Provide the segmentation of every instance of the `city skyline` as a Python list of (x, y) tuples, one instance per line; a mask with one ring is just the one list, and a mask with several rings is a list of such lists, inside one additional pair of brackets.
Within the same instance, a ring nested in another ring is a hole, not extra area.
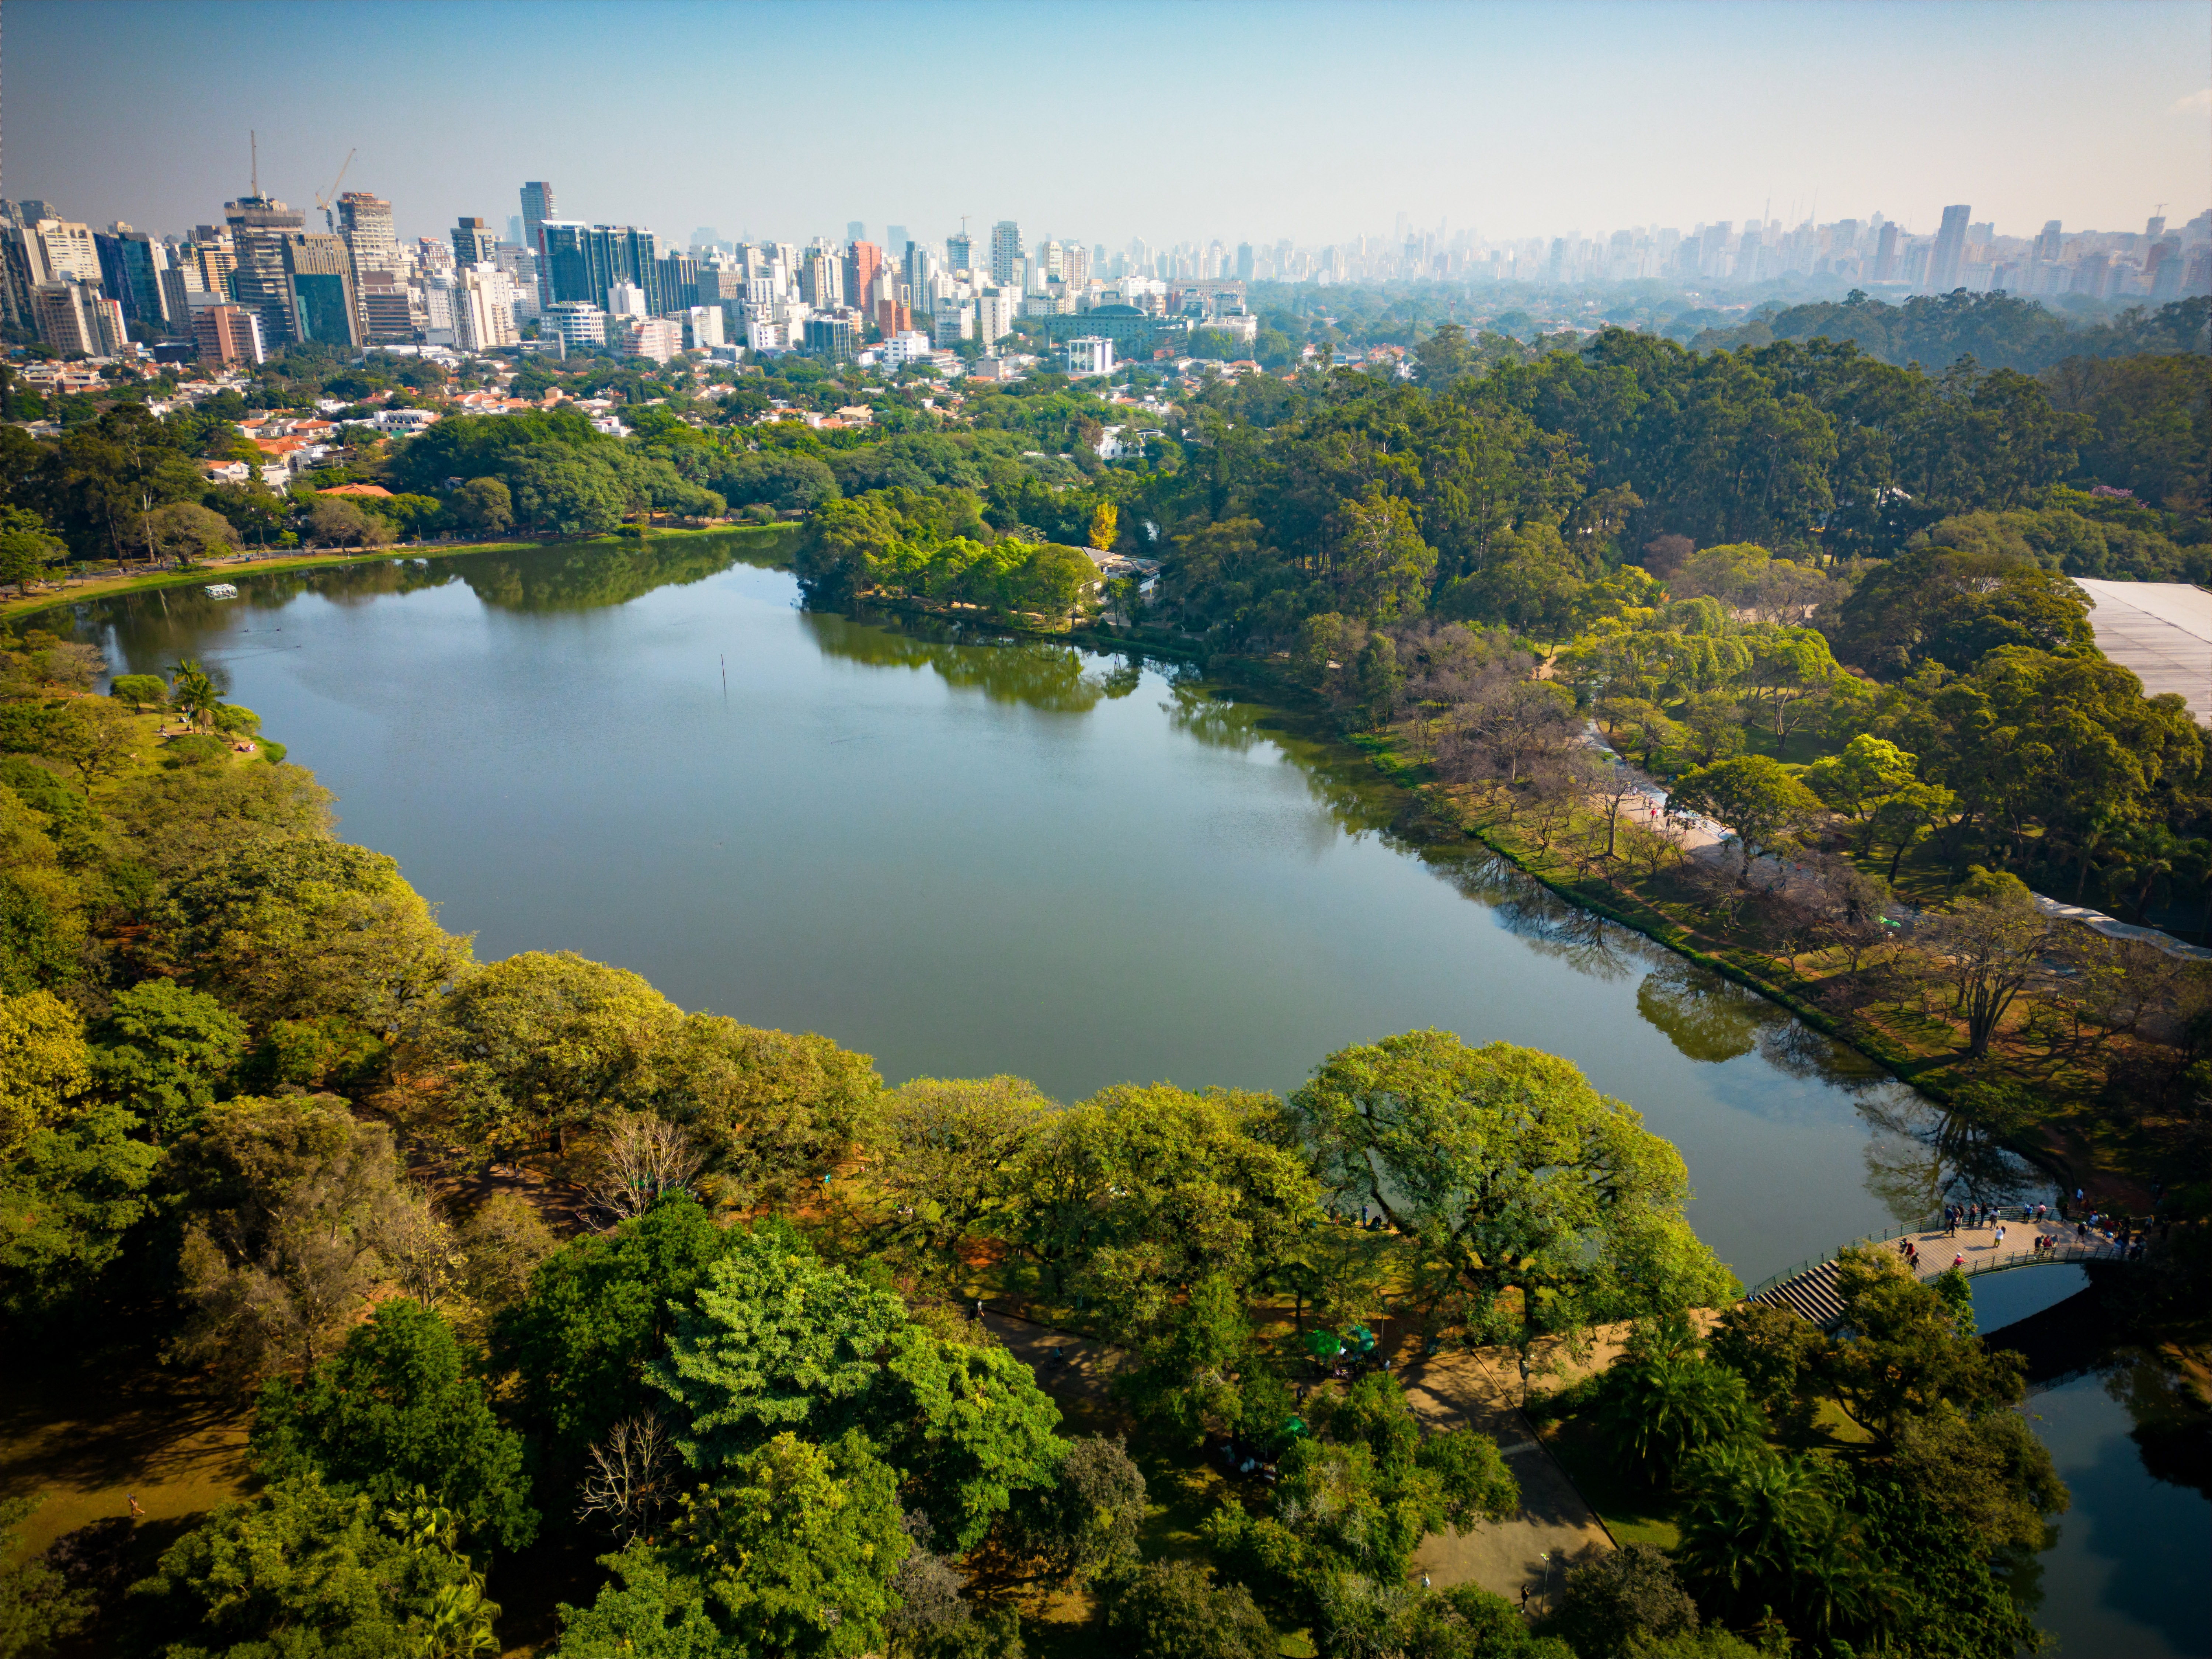
[[(247, 128), (261, 131), (261, 190), (313, 217), (350, 150), (345, 185), (391, 200), (400, 238), (441, 234), (477, 215), (502, 231), (523, 179), (556, 180), (562, 217), (649, 227), (678, 246), (697, 228), (786, 241), (898, 222), (930, 242), (1012, 217), (1030, 234), (1105, 245), (1247, 240), (1318, 246), (1413, 228), (1504, 241), (1766, 217), (1786, 227), (1880, 215), (1930, 236), (1945, 206), (1965, 201), (2002, 236), (2033, 236), (2050, 219), (2075, 228), (2132, 232), (2163, 207), (2176, 223), (2202, 210), (2212, 123), (2212, 9), (2197, 3), (2014, 7), (1995, 32), (1985, 5), (1371, 8), (1353, 15), (1376, 42), (1419, 41), (1420, 51), (1326, 56), (1292, 48), (1304, 21), (1344, 33), (1344, 13), (1225, 5), (1173, 12), (1184, 63), (1224, 51), (1221, 70), (1162, 72), (1137, 41), (1170, 13), (1117, 8), (1115, 30), (1000, 5), (841, 8), (547, 5), (527, 30), (510, 6), (118, 9), (11, 0), (0, 17), (0, 195), (57, 200), (72, 218), (180, 233), (248, 192)], [(927, 88), (946, 126), (946, 150), (927, 167), (886, 164), (879, 122), (778, 119), (819, 106), (834, 71), (811, 48), (837, 39), (871, 56), (848, 23), (901, 15), (916, 27), (872, 76), (887, 118), (911, 114), (899, 87)], [(207, 52), (214, 18), (228, 40), (252, 39), (271, 75), (225, 105), (224, 121), (176, 122), (174, 87)], [(645, 108), (624, 91), (652, 40), (723, 29), (743, 16), (733, 77), (658, 81)], [(40, 66), (91, 51), (104, 69), (98, 117)], [(939, 63), (945, 22), (1004, 38), (985, 70)], [(586, 118), (536, 120), (509, 88), (591, 98)], [(1087, 64), (1057, 106), (1025, 64)], [(437, 16), (437, 52), (396, 20)], [(581, 89), (567, 46), (593, 41)], [(1808, 61), (1821, 65), (1818, 85), (1787, 85)], [(1557, 74), (1507, 74), (1521, 54)], [(324, 66), (337, 61), (350, 83), (333, 95)]]

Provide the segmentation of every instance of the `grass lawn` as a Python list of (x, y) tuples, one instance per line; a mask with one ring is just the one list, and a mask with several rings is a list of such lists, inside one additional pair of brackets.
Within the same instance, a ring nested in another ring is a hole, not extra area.
[(129, 1516), (129, 1496), (135, 1495), (147, 1514), (136, 1526), (133, 1573), (149, 1571), (157, 1554), (207, 1510), (242, 1494), (247, 1477), (244, 1450), (252, 1405), (160, 1368), (147, 1345), (57, 1340), (17, 1353), (0, 1372), (0, 1496), (14, 1498), (44, 1492), (46, 1500), (24, 1526), (24, 1554), (37, 1553), (62, 1534), (105, 1517)]
[(1576, 1489), (1598, 1515), (1618, 1544), (1644, 1543), (1671, 1551), (1680, 1545), (1674, 1496), (1654, 1492), (1623, 1475), (1617, 1457), (1601, 1445), (1588, 1419), (1579, 1416), (1540, 1428), (1547, 1446), (1567, 1474)]

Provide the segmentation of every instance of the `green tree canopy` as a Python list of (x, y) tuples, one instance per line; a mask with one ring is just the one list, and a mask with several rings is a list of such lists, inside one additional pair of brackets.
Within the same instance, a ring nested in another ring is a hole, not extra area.
[(453, 1329), (441, 1316), (408, 1298), (383, 1303), (303, 1383), (272, 1378), (261, 1395), (250, 1441), (256, 1467), (277, 1482), (317, 1475), (335, 1492), (363, 1492), (380, 1506), (400, 1504), (417, 1486), (451, 1510), (469, 1535), (512, 1549), (526, 1547), (537, 1531), (538, 1516), (530, 1505), (523, 1440), (497, 1421)]
[(1527, 1347), (1545, 1332), (1575, 1332), (1592, 1322), (1723, 1301), (1734, 1291), (1734, 1279), (1689, 1231), (1681, 1213), (1689, 1192), (1680, 1155), (1622, 1103), (1597, 1094), (1569, 1061), (1501, 1042), (1471, 1048), (1450, 1034), (1429, 1030), (1333, 1054), (1290, 1101), (1293, 1118), (1329, 1190), (1376, 1206), (1397, 1231), (1443, 1266), (1464, 1301), (1468, 1328)]
[(368, 1493), (335, 1492), (311, 1478), (275, 1484), (252, 1499), (223, 1505), (164, 1553), (154, 1574), (130, 1588), (133, 1607), (169, 1644), (160, 1650), (175, 1659), (222, 1654), (240, 1656), (282, 1654), (302, 1659), (386, 1659), (405, 1653), (482, 1653), (473, 1633), (488, 1639), (499, 1607), (485, 1601), (468, 1558), (406, 1525), (405, 1515), (383, 1515)]

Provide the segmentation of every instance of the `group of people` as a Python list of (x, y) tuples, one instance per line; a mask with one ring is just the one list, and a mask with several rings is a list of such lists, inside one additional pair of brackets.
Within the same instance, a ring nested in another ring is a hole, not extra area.
[[(2066, 1206), (2062, 1200), (2057, 1218), (2047, 1203), (2000, 1206), (1976, 1201), (1945, 1206), (1942, 1225), (1946, 1238), (1955, 1237), (1960, 1230), (1994, 1229), (1992, 1251), (2002, 1251), (2007, 1237), (2007, 1221), (2017, 1212), (2017, 1219), (2036, 1228), (2031, 1249), (2037, 1256), (2053, 1254), (2067, 1243)], [(2140, 1258), (2145, 1249), (2147, 1233), (2132, 1224), (2097, 1212), (2080, 1212), (2083, 1193), (2076, 1188), (2071, 1243), (2079, 1247), (2117, 1245), (2130, 1260)], [(1920, 1265), (1917, 1243), (1909, 1235), (1899, 1240), (1899, 1252), (1917, 1272)], [(1955, 1252), (1952, 1266), (1964, 1267), (1965, 1255)]]

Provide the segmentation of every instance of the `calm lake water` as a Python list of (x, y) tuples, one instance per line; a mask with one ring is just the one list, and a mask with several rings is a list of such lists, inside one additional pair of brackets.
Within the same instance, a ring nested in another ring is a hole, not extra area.
[[(342, 835), (387, 853), (483, 957), (567, 948), (640, 971), (683, 1006), (826, 1035), (872, 1054), (886, 1078), (1017, 1073), (1066, 1101), (1126, 1079), (1291, 1090), (1333, 1048), (1425, 1025), (1562, 1053), (1682, 1149), (1696, 1192), (1692, 1222), (1747, 1283), (1955, 1195), (2051, 1198), (2033, 1173), (1784, 1012), (1627, 933), (1565, 908), (1471, 844), (1407, 833), (1407, 799), (1293, 713), (1238, 684), (1064, 647), (945, 639), (800, 609), (788, 574), (749, 563), (732, 538), (382, 564), (240, 580), (240, 598), (216, 603), (193, 588), (85, 604), (75, 623), (123, 672), (159, 672), (192, 654), (339, 797)], [(2204, 1610), (2200, 1575), (2166, 1571), (2177, 1547), (2203, 1564), (2203, 1495), (2154, 1480), (2129, 1441), (2129, 1411), (2094, 1374), (2039, 1395), (2033, 1407), (2077, 1497), (2046, 1566), (2044, 1614), (2069, 1656), (2198, 1652), (2179, 1632)], [(2069, 1286), (2053, 1268), (1977, 1281), (1987, 1312)]]
[(2057, 1640), (2050, 1659), (2200, 1659), (2212, 1652), (2212, 1596), (2206, 1589), (2206, 1564), (2212, 1561), (2212, 1503), (2200, 1431), (2177, 1369), (2159, 1354), (2102, 1340), (2104, 1322), (2087, 1291), (2088, 1272), (2079, 1266), (2052, 1266), (1973, 1279), (1978, 1328), (2029, 1354), (2030, 1394), (2024, 1410), (2071, 1493), (2071, 1508), (2056, 1522), (2056, 1540), (2038, 1556), (2041, 1600), (2034, 1616)]
[(1421, 845), (1395, 830), (1406, 799), (1300, 720), (1232, 685), (1059, 645), (952, 642), (800, 609), (790, 575), (738, 561), (735, 538), (658, 543), (649, 550), (553, 549), (242, 579), (239, 599), (211, 601), (196, 587), (87, 604), (76, 617), (118, 672), (157, 672), (191, 654), (337, 794), (342, 835), (387, 853), (483, 957), (565, 948), (640, 971), (678, 1002), (768, 1026), (817, 1030), (872, 1055), (887, 1079), (1015, 1073), (1066, 1101), (1129, 1079), (1288, 1091), (1334, 1048), (1425, 1025), (1562, 1053), (1683, 1150), (1695, 1188), (1697, 1228), (1747, 1282), (1927, 1207), (1946, 1182), (1986, 1197), (2027, 1178), (1863, 1061), (1765, 1003), (1624, 931), (1564, 907), (1466, 841)]

